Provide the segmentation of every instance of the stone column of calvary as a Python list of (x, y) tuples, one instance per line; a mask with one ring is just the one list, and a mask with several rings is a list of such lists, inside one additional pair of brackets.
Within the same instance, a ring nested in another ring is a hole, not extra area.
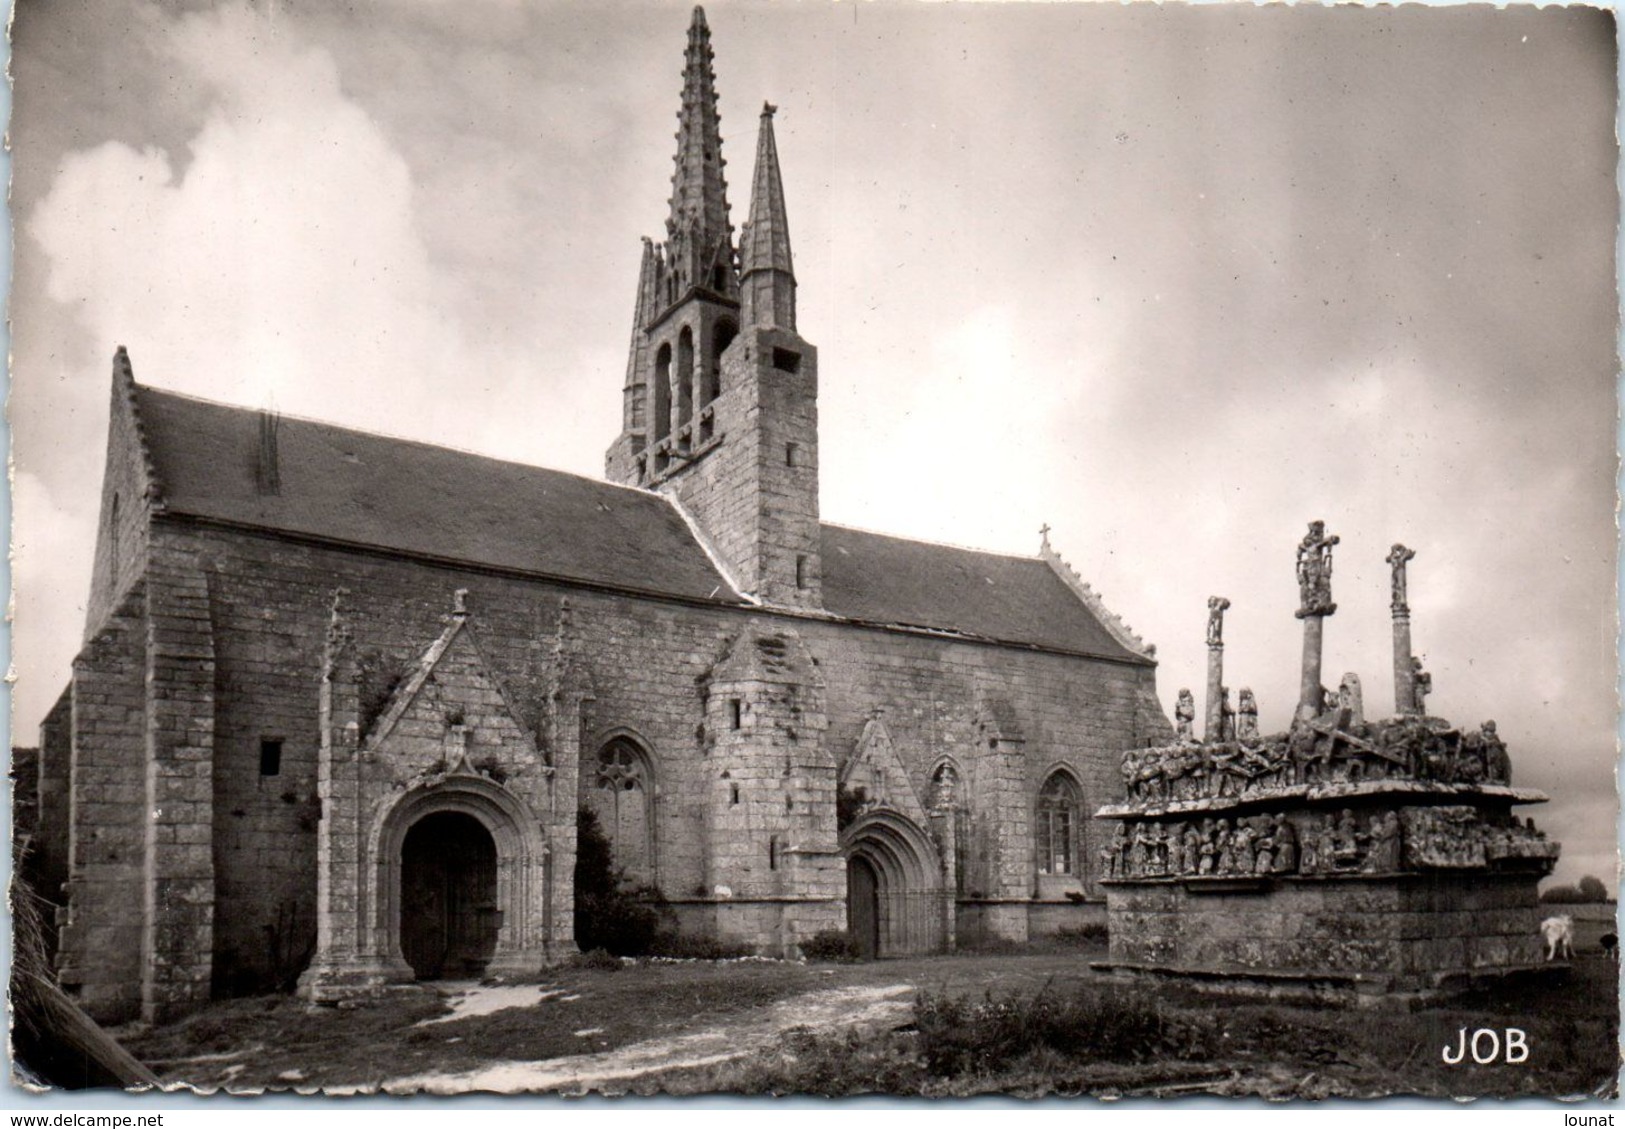
[(1408, 605), (1406, 565), (1417, 553), (1401, 543), (1394, 543), (1386, 560), (1391, 565), (1391, 609), (1393, 620), (1393, 661), (1395, 704), (1396, 715), (1404, 716), (1419, 715), (1422, 711), (1418, 709), (1415, 678), (1416, 668), (1412, 648), (1410, 625), (1410, 610)]
[(1225, 739), (1224, 726), (1227, 692), (1223, 685), (1223, 648), (1222, 633), (1224, 612), (1230, 607), (1230, 601), (1225, 597), (1213, 596), (1208, 599), (1209, 615), (1207, 633), (1208, 656), (1204, 740), (1216, 743)]
[(1308, 532), (1298, 546), (1296, 571), (1300, 590), (1300, 607), (1294, 614), (1305, 622), (1300, 698), (1298, 712), (1300, 718), (1310, 720), (1324, 709), (1324, 694), (1321, 674), (1323, 619), (1335, 612), (1336, 606), (1331, 597), (1332, 549), (1341, 540), (1337, 535), (1326, 536), (1324, 521), (1309, 522)]

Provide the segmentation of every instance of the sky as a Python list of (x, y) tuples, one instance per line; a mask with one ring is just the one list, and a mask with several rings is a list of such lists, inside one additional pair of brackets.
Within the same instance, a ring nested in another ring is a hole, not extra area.
[[(708, 3), (735, 225), (745, 218), (758, 107), (773, 101), (798, 284), (800, 332), (820, 350), (821, 504), (826, 521), (1030, 556), (1046, 522), (1055, 547), (1158, 652), (1162, 703), (1204, 684), (1206, 598), (1227, 596), (1227, 683), (1254, 689), (1266, 729), (1284, 728), (1296, 698), (1301, 637), (1292, 554), (1312, 518), (1339, 534), (1325, 681), (1360, 673), (1370, 714), (1392, 707), (1387, 550), (1397, 540), (1417, 550), (1409, 569), (1414, 645), (1435, 680), (1429, 711), (1469, 726), (1493, 717), (1513, 754), (1514, 781), (1553, 796), (1531, 815), (1566, 847), (1558, 878), (1594, 874), (1617, 888), (1615, 56), (1612, 16), (1592, 9), (807, 3)], [(616, 433), (642, 235), (663, 235), (688, 7), (683, 4), (408, 0), (345, 4), (18, 0), (13, 32), (13, 180), (14, 734), (25, 745), (65, 683), (84, 623), (114, 347), (126, 345), (141, 383), (597, 476)]]

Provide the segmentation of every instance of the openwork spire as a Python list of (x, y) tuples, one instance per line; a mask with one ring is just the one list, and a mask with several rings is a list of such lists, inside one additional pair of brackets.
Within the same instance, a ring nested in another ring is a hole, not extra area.
[[(703, 9), (696, 6), (688, 33), (674, 175), (667, 230), (669, 239), (689, 242), (694, 253), (707, 255), (731, 235), (721, 149), (720, 122), (712, 61), (714, 54)], [(702, 276), (692, 281), (702, 284), (707, 280)]]
[(742, 320), (747, 324), (772, 325), (791, 330), (795, 328), (795, 285), (785, 203), (773, 125), (774, 106), (765, 103), (761, 114), (749, 220), (741, 232), (740, 249)]

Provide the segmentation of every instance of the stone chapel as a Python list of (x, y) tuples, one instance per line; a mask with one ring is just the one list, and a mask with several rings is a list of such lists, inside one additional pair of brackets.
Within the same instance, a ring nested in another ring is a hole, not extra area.
[(1044, 542), (1038, 556), (1010, 556), (900, 538), (824, 522), (819, 509), (818, 351), (797, 332), (795, 275), (771, 106), (761, 113), (747, 219), (735, 237), (727, 193), (708, 24), (697, 7), (687, 34), (676, 158), (664, 241), (643, 240), (620, 432), (608, 446), (605, 481), (178, 395), (138, 382), (124, 349), (113, 357), (110, 429), (87, 625), (68, 687), (43, 725), (26, 873), (57, 907), (52, 939), (60, 981), (97, 1020), (169, 1019), (215, 996), (283, 988), (323, 1001), (410, 978), (529, 973), (574, 953), (572, 884), (580, 810), (593, 811), (628, 879), (658, 889), (684, 931), (786, 956), (819, 930), (849, 929), (866, 956), (932, 953), (984, 936), (1016, 940), (1105, 916), (1094, 809), (1122, 797), (1120, 753), (1173, 737), (1155, 694), (1153, 654)]

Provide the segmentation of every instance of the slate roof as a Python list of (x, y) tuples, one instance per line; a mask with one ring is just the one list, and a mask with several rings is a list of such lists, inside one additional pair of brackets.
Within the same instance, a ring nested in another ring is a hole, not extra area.
[(1109, 657), (1144, 661), (1120, 643), (1043, 559), (1010, 556), (906, 539), (825, 523), (822, 529), (821, 559), (824, 605), (830, 611), (848, 618), (944, 630)]
[(661, 594), (742, 603), (690, 532), (681, 514), (662, 496), (569, 474), (291, 417), (281, 417), (277, 434), (280, 494), (258, 494), (259, 412), (137, 386), (138, 408), (168, 511), (470, 563)]
[[(137, 407), (167, 512), (658, 595), (744, 604), (702, 548), (677, 508), (662, 495), (560, 472), (292, 417), (280, 417), (277, 434), (280, 493), (258, 492), (259, 412), (135, 385)], [(1044, 561), (927, 543), (826, 524), (821, 534), (824, 610), (840, 618), (948, 632), (1139, 662), (1146, 661), (1120, 643)]]

